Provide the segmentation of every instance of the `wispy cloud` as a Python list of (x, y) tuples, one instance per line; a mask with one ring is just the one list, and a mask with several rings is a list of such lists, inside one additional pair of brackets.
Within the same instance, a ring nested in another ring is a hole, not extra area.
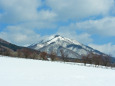
[(80, 29), (84, 30), (92, 34), (97, 34), (107, 36), (115, 36), (115, 17), (107, 17), (97, 20), (90, 20), (77, 23), (76, 24), (77, 28)]
[(115, 57), (115, 45), (113, 45), (110, 43), (101, 45), (93, 44), (89, 44), (89, 46), (93, 47), (94, 49), (101, 50), (99, 51), (109, 54), (107, 55), (111, 55)]
[(9, 26), (6, 28), (7, 30), (3, 32), (0, 32), (0, 37), (4, 38), (6, 40), (15, 44), (21, 45), (25, 45), (29, 44), (30, 46), (30, 44), (38, 42), (40, 39), (40, 35), (34, 32), (33, 30), (26, 28), (15, 26)]
[(110, 10), (113, 8), (114, 4), (114, 0), (92, 0), (94, 1), (90, 0), (67, 0), (69, 1), (65, 0), (46, 0), (47, 5), (52, 8), (53, 11), (57, 14), (59, 19), (67, 20), (68, 19), (72, 19), (77, 20), (75, 19), (83, 18), (91, 16), (101, 15), (103, 16), (108, 15)]
[(82, 33), (78, 33), (77, 30), (76, 24), (69, 24), (71, 25), (61, 27), (59, 28), (57, 34), (59, 34), (65, 37), (67, 37), (78, 41), (85, 44), (91, 43), (93, 40), (91, 37), (91, 35), (86, 32)]

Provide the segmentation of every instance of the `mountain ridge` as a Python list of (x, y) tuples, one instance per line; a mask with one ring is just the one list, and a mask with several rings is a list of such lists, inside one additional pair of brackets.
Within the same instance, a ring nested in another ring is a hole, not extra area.
[(49, 55), (52, 51), (56, 53), (58, 57), (59, 56), (61, 55), (60, 50), (63, 50), (64, 52), (64, 54), (68, 55), (69, 58), (80, 58), (84, 55), (86, 55), (90, 53), (99, 54), (105, 54), (101, 52), (92, 48), (81, 43), (75, 40), (70, 39), (65, 37), (63, 37), (59, 35), (54, 35), (52, 36), (51, 36), (44, 40), (40, 41), (40, 42), (30, 46), (28, 47), (39, 51), (40, 51), (44, 52), (42, 51), (49, 53)]
[[(15, 56), (19, 57), (26, 58), (34, 58), (32, 57), (31, 57), (32, 53), (35, 54), (39, 54), (40, 52), (36, 50), (28, 48), (29, 47), (24, 47), (13, 44), (4, 40), (0, 38), (0, 55), (13, 56), (17, 57)], [(28, 53), (28, 57), (27, 55)], [(31, 55), (30, 55), (30, 54), (31, 54)]]

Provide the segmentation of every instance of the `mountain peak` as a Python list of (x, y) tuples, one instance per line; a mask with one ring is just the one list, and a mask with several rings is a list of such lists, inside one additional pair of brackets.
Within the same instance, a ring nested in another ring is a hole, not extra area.
[(54, 35), (54, 37), (62, 37), (59, 35)]
[(43, 51), (49, 53), (49, 55), (52, 51), (57, 53), (58, 56), (62, 55), (60, 54), (60, 50), (63, 50), (65, 54), (69, 54), (68, 57), (73, 58), (79, 58), (83, 55), (86, 55), (91, 52), (95, 53), (100, 54), (100, 52), (93, 49), (78, 42), (79, 41), (68, 39), (70, 38), (63, 37), (59, 35), (53, 35), (51, 36), (44, 39), (46, 40), (43, 40), (43, 41), (36, 44), (32, 46), (29, 46), (30, 48), (35, 49), (39, 51)]
[(49, 36), (48, 39), (51, 40), (56, 38), (57, 39), (61, 39), (65, 38), (60, 35), (51, 35), (53, 36)]

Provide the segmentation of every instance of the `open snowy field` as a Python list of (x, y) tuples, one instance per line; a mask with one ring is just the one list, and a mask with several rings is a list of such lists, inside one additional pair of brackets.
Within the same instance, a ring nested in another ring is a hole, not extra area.
[(109, 69), (105, 69), (92, 67), (88, 67), (76, 65), (69, 64), (57, 62), (43, 61), (36, 60), (24, 59), (19, 59), (15, 58), (5, 57), (0, 56), (0, 86), (115, 86), (115, 82), (114, 84), (115, 78), (115, 70)]

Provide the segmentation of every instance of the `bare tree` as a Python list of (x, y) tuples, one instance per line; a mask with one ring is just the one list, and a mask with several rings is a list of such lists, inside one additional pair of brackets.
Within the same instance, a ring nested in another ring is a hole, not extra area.
[(11, 56), (11, 50), (6, 50), (4, 53), (4, 55), (9, 56)]
[(69, 54), (65, 54), (63, 50), (60, 50), (61, 57), (64, 62), (67, 61), (68, 55)]
[(84, 64), (85, 65), (86, 65), (88, 61), (88, 57), (86, 56), (82, 56), (82, 61)]
[(50, 54), (50, 57), (52, 61), (56, 60), (56, 56), (57, 56), (55, 52), (52, 51)]
[(99, 67), (100, 62), (99, 58), (100, 58), (98, 55), (94, 54), (93, 53), (92, 60), (96, 67), (97, 64)]
[(23, 52), (23, 57), (26, 58), (31, 58), (32, 53), (33, 52), (27, 49), (21, 49), (22, 54)]
[(103, 65), (106, 66), (111, 63), (111, 56), (109, 55), (105, 56), (103, 56)]
[(103, 62), (102, 63), (103, 59), (102, 61), (102, 55), (95, 54), (91, 53), (90, 53), (87, 55), (82, 57), (82, 62), (83, 60), (84, 65), (86, 65), (86, 63), (93, 64), (95, 64), (96, 67), (98, 64), (98, 66), (102, 64)]
[(49, 60), (47, 58), (47, 53), (45, 52), (41, 52), (40, 55), (41, 59), (45, 60)]
[(23, 54), (21, 50), (17, 50), (17, 57), (22, 57), (23, 55), (21, 54)]
[(32, 52), (31, 57), (33, 59), (38, 59), (38, 54), (36, 52)]

